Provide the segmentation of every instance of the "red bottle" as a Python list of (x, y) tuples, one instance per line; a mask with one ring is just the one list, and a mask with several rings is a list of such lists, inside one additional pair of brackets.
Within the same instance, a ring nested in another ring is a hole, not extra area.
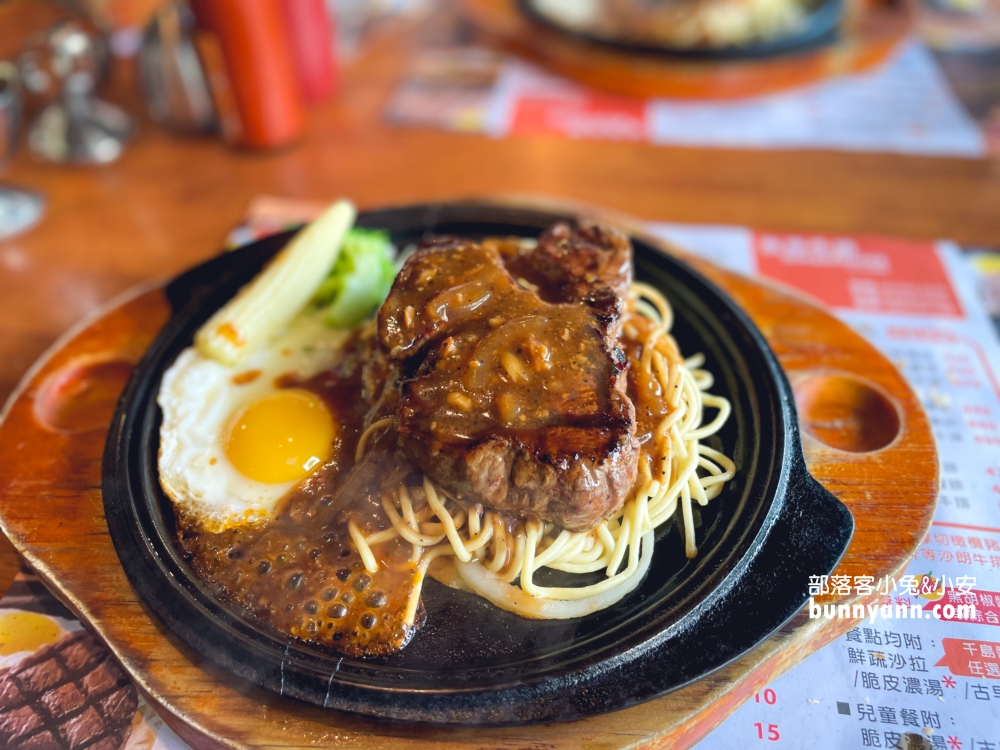
[(199, 32), (195, 40), (209, 81), (224, 136), (230, 142), (250, 148), (274, 148), (292, 143), (301, 136), (304, 128), (304, 107), (280, 0), (191, 0)]
[(335, 59), (334, 28), (325, 0), (280, 0), (288, 32), (293, 60), (303, 98), (308, 104), (325, 100), (336, 87), (337, 73)]

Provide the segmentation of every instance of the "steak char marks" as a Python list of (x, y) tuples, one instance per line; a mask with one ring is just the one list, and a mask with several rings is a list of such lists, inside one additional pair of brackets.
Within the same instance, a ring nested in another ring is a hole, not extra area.
[(635, 481), (639, 451), (633, 405), (626, 394), (627, 362), (616, 341), (626, 292), (631, 280), (631, 247), (627, 238), (615, 231), (589, 222), (576, 227), (556, 223), (532, 248), (516, 240), (487, 240), (481, 243), (445, 237), (422, 247), (407, 260), (378, 316), (379, 343), (401, 371), (400, 402), (395, 414), (401, 448), (417, 466), (446, 490), (509, 515), (552, 521), (570, 530), (587, 531), (622, 507)]

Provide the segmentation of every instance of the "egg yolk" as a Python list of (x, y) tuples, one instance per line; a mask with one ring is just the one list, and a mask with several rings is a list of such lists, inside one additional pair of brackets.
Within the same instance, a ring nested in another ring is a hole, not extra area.
[(265, 483), (281, 483), (302, 479), (327, 459), (331, 451), (335, 430), (331, 413), (322, 399), (310, 392), (298, 389), (288, 389), (270, 395), (249, 404), (235, 413), (225, 439), (226, 455), (236, 469), (250, 479)]

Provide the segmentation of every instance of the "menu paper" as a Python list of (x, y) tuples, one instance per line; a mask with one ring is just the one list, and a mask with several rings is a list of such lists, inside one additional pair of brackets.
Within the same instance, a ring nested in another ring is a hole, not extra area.
[(456, 41), (453, 46), (421, 50), (385, 108), (386, 121), (399, 126), (434, 127), (461, 132), (480, 132), (494, 137), (543, 136), (605, 141), (638, 141), (661, 145), (756, 149), (821, 149), (981, 158), (990, 148), (983, 131), (966, 112), (927, 47), (915, 39), (902, 44), (886, 62), (867, 72), (829, 78), (788, 91), (723, 101), (664, 98), (635, 98), (593, 89), (520, 59)]
[[(648, 230), (695, 254), (735, 271), (793, 287), (824, 304), (883, 351), (910, 382), (931, 420), (941, 460), (941, 495), (932, 528), (900, 580), (817, 581), (816, 586), (877, 586), (885, 604), (929, 614), (929, 618), (867, 616), (838, 639), (766, 686), (696, 746), (700, 750), (783, 747), (828, 750), (903, 748), (930, 750), (1000, 750), (1000, 337), (1000, 265), (995, 254), (942, 241), (761, 232), (746, 228), (651, 223)], [(78, 634), (82, 626), (28, 574), (21, 575), (0, 603), (0, 681), (27, 658)], [(260, 197), (251, 207), (249, 221), (231, 234), (231, 244), (242, 244), (310, 218), (323, 208), (315, 204)], [(145, 750), (179, 750), (187, 747), (139, 697), (130, 730), (121, 747)], [(957, 606), (975, 605), (973, 620), (958, 619)], [(13, 725), (5, 716), (0, 686), (0, 732)]]
[[(928, 613), (930, 619), (866, 617), (843, 636), (764, 687), (696, 747), (700, 749), (787, 747), (825, 750), (863, 748), (925, 748), (929, 750), (1000, 750), (1000, 368), (1000, 324), (989, 315), (990, 292), (997, 284), (988, 255), (947, 242), (760, 232), (747, 229), (656, 224), (650, 228), (657, 234), (726, 268), (793, 286), (834, 310), (837, 315), (878, 347), (906, 377), (929, 417), (936, 438), (941, 466), (941, 492), (932, 528), (904, 573), (911, 581), (884, 581), (883, 601)], [(975, 620), (933, 619), (934, 605), (974, 603)], [(941, 581), (945, 591), (920, 591), (925, 579)]]

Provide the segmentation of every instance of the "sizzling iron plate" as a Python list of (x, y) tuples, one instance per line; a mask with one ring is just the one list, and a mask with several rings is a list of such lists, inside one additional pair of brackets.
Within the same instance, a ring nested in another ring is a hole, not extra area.
[[(496, 725), (573, 719), (642, 702), (689, 683), (727, 664), (770, 635), (805, 605), (810, 576), (831, 573), (850, 540), (854, 522), (848, 510), (808, 474), (803, 460), (791, 390), (770, 349), (752, 323), (724, 293), (681, 261), (635, 239), (635, 276), (663, 291), (676, 309), (675, 335), (685, 355), (704, 352), (718, 392), (731, 400), (734, 413), (717, 439), (737, 464), (736, 478), (699, 514), (699, 558), (687, 561), (679, 533), (672, 525), (660, 530), (649, 574), (636, 590), (612, 608), (578, 620), (533, 622), (501, 610), (474, 596), (428, 581), (423, 592), (428, 622), (401, 653), (380, 659), (353, 660), (270, 632), (218, 601), (194, 575), (173, 543), (173, 511), (157, 480), (160, 413), (155, 399), (163, 372), (192, 340), (196, 329), (258, 271), (291, 237), (284, 233), (214, 259), (177, 278), (166, 290), (175, 313), (135, 371), (121, 399), (105, 450), (102, 479), (106, 517), (120, 560), (136, 591), (172, 632), (196, 651), (247, 679), (279, 693), (327, 707), (397, 720)], [(399, 248), (430, 234), (535, 236), (563, 215), (479, 203), (451, 203), (363, 212), (359, 226), (388, 229)]]

